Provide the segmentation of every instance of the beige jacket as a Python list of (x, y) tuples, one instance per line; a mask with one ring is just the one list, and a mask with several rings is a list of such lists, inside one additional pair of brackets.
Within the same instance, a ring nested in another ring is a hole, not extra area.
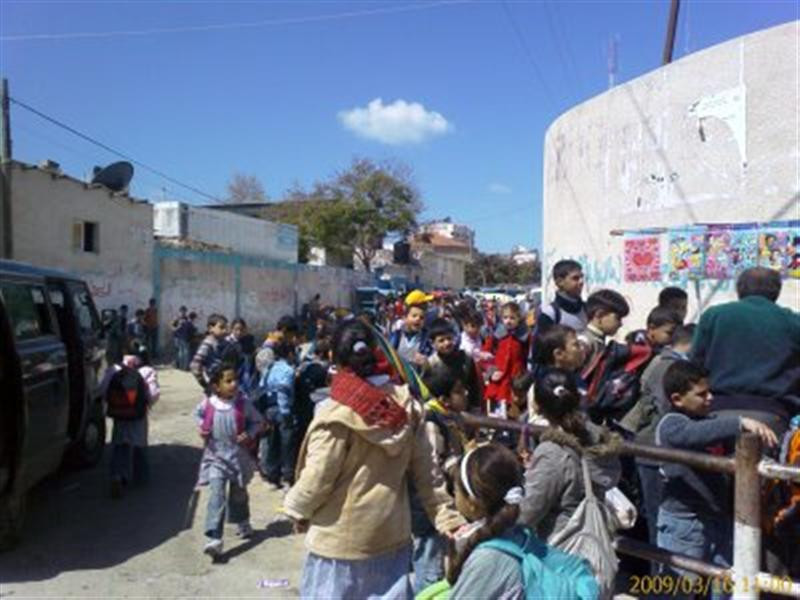
[(454, 508), (453, 500), (447, 493), (438, 469), (434, 469), (430, 444), (425, 434), (422, 406), (411, 397), (407, 388), (390, 385), (386, 388), (409, 415), (409, 423), (396, 433), (382, 428), (368, 426), (352, 409), (333, 401), (326, 403), (311, 423), (298, 459), (296, 482), (284, 499), (284, 511), (295, 520), (306, 519), (311, 522), (305, 543), (311, 552), (326, 558), (353, 560), (366, 559), (397, 550), (410, 543), (411, 537), (408, 479), (413, 481), (427, 513), (440, 532), (452, 531), (466, 522)]

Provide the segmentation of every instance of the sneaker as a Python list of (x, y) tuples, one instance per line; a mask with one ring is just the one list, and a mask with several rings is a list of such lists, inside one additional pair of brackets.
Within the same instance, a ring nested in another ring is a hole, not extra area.
[(221, 555), (223, 548), (223, 542), (221, 539), (207, 538), (207, 541), (202, 551), (213, 558), (216, 558)]
[(252, 527), (249, 522), (245, 522), (238, 525), (237, 531), (237, 535), (241, 538), (248, 539), (252, 537), (254, 532)]

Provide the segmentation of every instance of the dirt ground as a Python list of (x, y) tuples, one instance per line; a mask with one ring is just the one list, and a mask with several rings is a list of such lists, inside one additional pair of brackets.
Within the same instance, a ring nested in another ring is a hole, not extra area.
[(249, 486), (251, 515), (256, 534), (251, 540), (238, 540), (232, 527), (226, 527), (224, 561), (215, 565), (202, 552), (206, 494), (201, 493), (191, 530), (183, 529), (196, 475), (201, 446), (191, 414), (199, 398), (197, 383), (186, 373), (166, 368), (158, 373), (162, 387), (162, 398), (152, 411), (150, 421), (150, 483), (145, 487), (128, 489), (121, 500), (110, 499), (108, 480), (108, 447), (103, 462), (91, 470), (61, 472), (38, 485), (30, 494), (23, 542), (15, 550), (0, 554), (0, 597), (13, 599), (38, 597), (129, 598), (221, 597), (296, 598), (304, 551), (302, 536), (293, 535), (287, 523), (273, 521), (281, 501), (281, 493), (272, 490), (256, 476)]

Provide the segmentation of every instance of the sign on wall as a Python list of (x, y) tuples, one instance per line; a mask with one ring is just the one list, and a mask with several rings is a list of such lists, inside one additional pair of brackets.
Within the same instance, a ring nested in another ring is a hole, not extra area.
[(763, 266), (779, 271), (782, 277), (800, 278), (800, 221), (786, 221), (762, 224), (754, 223), (700, 225), (677, 227), (654, 234), (652, 230), (644, 232), (626, 232), (624, 243), (624, 278), (626, 282), (638, 282), (666, 280), (675, 283), (706, 279), (716, 280), (735, 279), (745, 269), (755, 266)]

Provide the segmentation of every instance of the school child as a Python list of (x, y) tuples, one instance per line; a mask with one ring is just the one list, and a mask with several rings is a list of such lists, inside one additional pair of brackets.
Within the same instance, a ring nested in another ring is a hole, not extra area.
[(525, 364), (528, 351), (529, 336), (527, 326), (522, 322), (519, 306), (514, 302), (509, 302), (502, 307), (501, 312), (502, 323), (484, 343), (483, 350), (494, 355), (493, 363), (487, 372), (489, 379), (485, 392), (485, 397), (487, 401), (487, 412), (505, 418), (509, 405), (512, 401), (511, 381), (525, 371)]
[(266, 383), (267, 402), (266, 411), (266, 418), (271, 426), (266, 438), (266, 451), (262, 459), (262, 466), (265, 480), (278, 489), (282, 488), (282, 481), (290, 487), (294, 480), (294, 467), (296, 452), (296, 417), (294, 408), (295, 390), (294, 347), (286, 341), (282, 341), (273, 347), (275, 361), (269, 371)]
[(424, 366), (427, 357), (433, 352), (428, 333), (424, 326), (427, 304), (433, 297), (419, 290), (414, 290), (408, 294), (405, 300), (406, 310), (402, 328), (392, 333), (389, 342), (397, 351), (398, 355), (413, 365), (420, 369)]
[(180, 306), (178, 317), (172, 321), (171, 326), (173, 340), (176, 350), (176, 368), (184, 371), (188, 370), (191, 358), (190, 351), (190, 347), (192, 339), (197, 332), (192, 321), (187, 314), (188, 310), (186, 306)]
[(608, 341), (614, 337), (622, 325), (622, 321), (630, 312), (629, 305), (623, 296), (614, 290), (602, 289), (591, 294), (588, 298), (586, 304), (586, 313), (588, 322), (584, 331), (578, 333), (578, 339), (584, 347), (584, 368), (591, 368), (595, 366), (597, 361), (604, 351)]
[(485, 353), (481, 349), (483, 342), (480, 331), (483, 324), (483, 319), (480, 313), (474, 309), (469, 309), (464, 312), (461, 322), (462, 331), (459, 340), (459, 348), (472, 358), (476, 363), (484, 358)]
[(424, 374), (436, 368), (441, 367), (451, 372), (461, 383), (467, 392), (468, 405), (470, 410), (480, 410), (483, 404), (483, 384), (480, 378), (478, 369), (472, 358), (463, 350), (456, 347), (456, 334), (449, 322), (443, 319), (435, 319), (432, 323), (428, 334), (435, 352), (428, 358), (423, 370)]
[(127, 328), (127, 335), (129, 340), (136, 340), (142, 342), (146, 342), (145, 321), (144, 323), (145, 313), (144, 309), (137, 309), (134, 314), (134, 316), (129, 322)]
[(678, 314), (681, 324), (685, 321), (688, 310), (688, 295), (685, 290), (678, 287), (671, 286), (665, 288), (659, 293), (658, 300), (658, 306), (669, 309)]
[(410, 556), (410, 513), (407, 482), (412, 480), (428, 514), (433, 517), (439, 533), (452, 532), (464, 523), (463, 518), (456, 512), (441, 480), (434, 480), (431, 470), (431, 448), (425, 435), (422, 406), (410, 396), (407, 387), (391, 385), (387, 377), (374, 377), (376, 341), (373, 332), (362, 323), (351, 321), (342, 324), (335, 334), (333, 344), (337, 370), (332, 381), (330, 398), (317, 413), (305, 438), (298, 463), (297, 480), (284, 499), (284, 511), (295, 523), (296, 531), (308, 531), (306, 542), (308, 549), (300, 589), (301, 598), (332, 598), (407, 597), (411, 590), (408, 575)]
[(597, 496), (602, 498), (607, 491), (617, 485), (620, 475), (618, 439), (605, 429), (591, 423), (580, 409), (580, 396), (571, 373), (553, 368), (536, 381), (536, 404), (540, 413), (551, 424), (551, 429), (541, 435), (525, 473), (525, 496), (520, 507), (520, 520), (533, 529), (541, 540), (549, 541), (564, 528), (585, 495), (582, 472), (581, 457), (585, 457), (589, 466), (590, 476)]
[(149, 355), (144, 344), (134, 340), (120, 362), (109, 367), (101, 384), (107, 407), (107, 415), (113, 419), (111, 464), (111, 496), (116, 499), (121, 497), (124, 486), (131, 482), (146, 483), (149, 477), (149, 465), (147, 456), (148, 422), (148, 411), (158, 402), (160, 395), (160, 388), (156, 371), (149, 364)]
[(327, 387), (329, 376), (331, 341), (331, 334), (327, 327), (319, 330), (313, 343), (310, 356), (299, 365), (296, 374), (294, 411), (296, 418), (295, 440), (293, 444), (294, 449), (299, 447), (313, 418), (315, 407), (315, 399), (318, 398), (317, 392)]
[(230, 522), (236, 524), (238, 535), (245, 538), (252, 536), (253, 532), (250, 521), (247, 486), (254, 472), (254, 464), (248, 448), (263, 429), (263, 419), (244, 394), (238, 390), (235, 364), (222, 363), (214, 366), (209, 373), (209, 395), (198, 404), (195, 413), (200, 435), (205, 443), (197, 485), (209, 485), (209, 496), (205, 527), (206, 542), (203, 551), (214, 559), (223, 551), (223, 526), (226, 513)]
[(537, 334), (543, 334), (551, 325), (562, 324), (570, 327), (579, 333), (585, 329), (588, 322), (588, 318), (581, 295), (584, 283), (584, 277), (581, 264), (573, 260), (565, 259), (555, 263), (552, 274), (557, 290), (554, 301), (546, 305), (542, 306), (536, 319)]
[(197, 350), (190, 364), (190, 371), (204, 390), (209, 386), (209, 372), (212, 368), (217, 367), (222, 363), (228, 345), (225, 339), (228, 332), (228, 319), (222, 315), (214, 313), (209, 316), (207, 322), (207, 333)]
[(255, 349), (255, 340), (253, 335), (249, 333), (246, 322), (241, 318), (235, 318), (231, 324), (231, 332), (226, 341), (235, 351), (238, 357), (237, 374), (240, 389), (249, 396), (255, 389), (258, 383), (258, 377), (255, 371), (254, 361)]
[(455, 499), (457, 508), (470, 523), (456, 533), (455, 552), (446, 578), (451, 587), (449, 597), (455, 600), (470, 598), (544, 598), (561, 600), (574, 599), (586, 600), (598, 598), (598, 586), (586, 561), (545, 545), (529, 528), (518, 522), (523, 494), (523, 479), (519, 462), (512, 452), (498, 444), (487, 444), (471, 450), (464, 455), (455, 472)]
[[(441, 365), (436, 365), (426, 373), (424, 380), (433, 398), (425, 405), (424, 430), (432, 450), (432, 474), (435, 480), (440, 480), (445, 476), (449, 468), (463, 454), (465, 439), (452, 419), (453, 416), (466, 410), (468, 406), (467, 390), (455, 372)], [(444, 559), (446, 552), (446, 544), (444, 538), (440, 535), (427, 515), (413, 485), (409, 484), (413, 549), (412, 560), (414, 575), (414, 593), (417, 594), (429, 585), (442, 579), (444, 575)]]
[[(660, 468), (665, 478), (657, 525), (657, 545), (670, 552), (682, 554), (723, 567), (730, 567), (732, 533), (731, 529), (732, 511), (727, 476), (721, 473), (693, 468), (679, 463), (665, 462)], [(663, 447), (721, 454), (726, 452), (726, 444), (733, 444), (740, 431), (756, 433), (767, 447), (774, 447), (778, 440), (773, 431), (761, 422), (746, 417), (728, 416), (709, 416), (712, 400), (706, 369), (686, 360), (679, 360), (670, 365), (664, 376), (663, 390), (671, 405), (669, 411), (660, 419), (655, 432), (656, 444)], [(693, 578), (697, 575), (662, 567), (662, 572), (677, 577)], [(720, 586), (712, 586), (712, 597), (721, 597), (722, 591)]]
[(634, 331), (626, 336), (626, 342), (630, 344), (643, 344), (647, 345), (652, 349), (654, 354), (660, 352), (663, 347), (669, 344), (673, 333), (678, 326), (682, 324), (682, 320), (678, 313), (667, 307), (657, 306), (649, 312), (646, 322), (646, 329)]
[[(664, 393), (664, 375), (669, 366), (678, 361), (687, 359), (690, 351), (695, 325), (679, 325), (673, 333), (670, 344), (649, 363), (641, 377), (641, 391), (637, 402), (621, 421), (623, 427), (635, 434), (635, 441), (639, 443), (653, 445), (655, 441), (655, 428), (661, 417), (669, 410), (670, 404)], [(658, 508), (660, 504), (663, 479), (659, 472), (660, 462), (642, 457), (636, 457), (635, 461), (643, 500), (643, 513), (647, 521), (649, 540), (651, 544), (656, 545), (657, 522)]]
[(299, 327), (296, 320), (291, 316), (285, 315), (278, 320), (274, 330), (270, 331), (261, 347), (256, 355), (255, 361), (255, 365), (261, 379), (261, 384), (262, 388), (270, 368), (275, 360), (273, 351), (273, 347), (283, 341), (295, 346), (299, 332)]

